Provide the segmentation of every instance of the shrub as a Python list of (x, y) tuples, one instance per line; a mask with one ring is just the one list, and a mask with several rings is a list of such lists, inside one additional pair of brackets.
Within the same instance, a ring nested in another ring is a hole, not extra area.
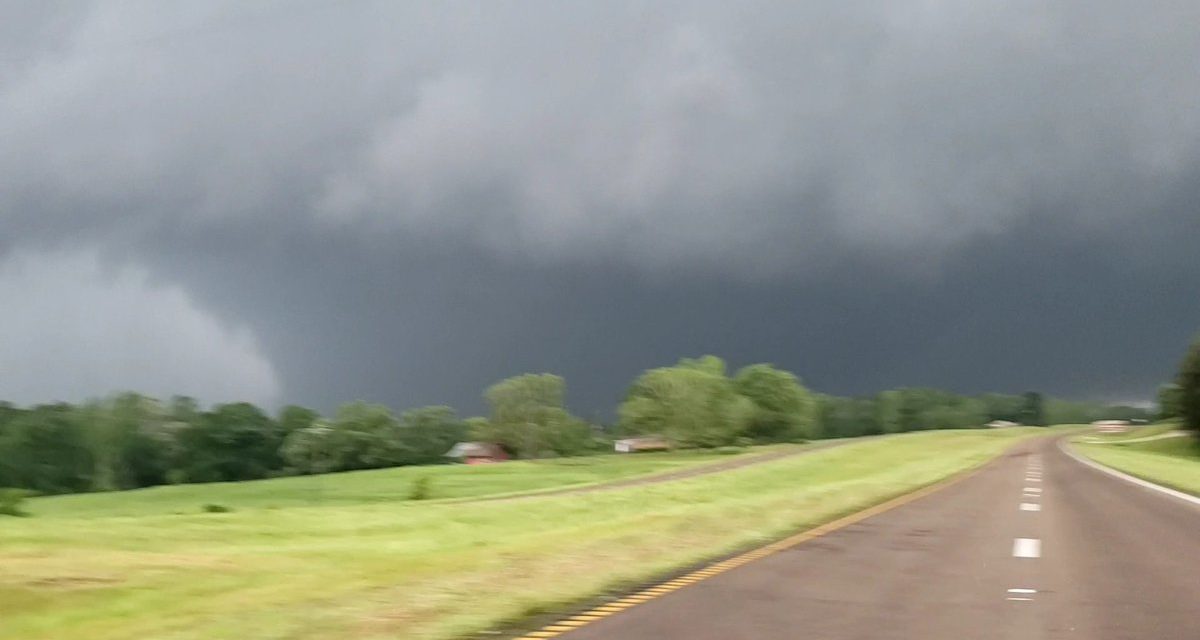
[(202, 510), (207, 513), (227, 513), (232, 511), (232, 508), (219, 504), (213, 504), (212, 503), (203, 505)]
[(27, 491), (19, 489), (0, 489), (0, 515), (19, 517), (25, 517), (31, 515), (21, 508), (24, 500), (32, 494)]
[(428, 476), (422, 476), (415, 479), (410, 488), (407, 498), (410, 500), (425, 500), (430, 498), (432, 493), (432, 479)]

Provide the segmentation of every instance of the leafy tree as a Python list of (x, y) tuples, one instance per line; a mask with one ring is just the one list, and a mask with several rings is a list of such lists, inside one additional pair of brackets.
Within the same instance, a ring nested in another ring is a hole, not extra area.
[(340, 406), (332, 423), (335, 433), (333, 441), (338, 447), (342, 461), (342, 469), (361, 469), (385, 467), (399, 464), (403, 454), (398, 443), (393, 439), (399, 422), (390, 409), (383, 405), (360, 402), (353, 402)]
[(775, 368), (768, 364), (756, 364), (741, 369), (734, 378), (736, 392), (751, 401), (755, 406), (745, 432), (748, 437), (761, 442), (799, 441), (813, 436), (816, 408), (812, 395), (792, 373)]
[[(883, 432), (877, 417), (880, 413), (876, 401), (872, 398), (849, 398), (823, 395), (818, 397), (819, 433), (821, 438), (853, 437), (878, 434)], [(903, 418), (900, 414), (903, 403), (898, 391), (893, 399), (896, 404), (895, 410), (899, 419), (896, 424), (901, 431), (904, 427)]]
[(710, 373), (714, 375), (724, 377), (727, 371), (726, 363), (719, 357), (712, 355), (706, 355), (699, 358), (682, 358), (677, 365), (677, 367), (698, 370)]
[(456, 443), (465, 439), (469, 433), (466, 423), (457, 417), (453, 409), (445, 406), (431, 406), (408, 411), (402, 414), (393, 435), (399, 447), (402, 464), (431, 464), (445, 462), (444, 454)]
[(1042, 426), (1046, 424), (1044, 408), (1044, 400), (1041, 394), (1036, 392), (1027, 392), (1022, 397), (1022, 405), (1018, 422), (1025, 425), (1038, 426)]
[(1026, 401), (1020, 396), (990, 393), (979, 396), (979, 400), (982, 402), (984, 414), (984, 422), (1000, 420), (1012, 422), (1023, 422), (1022, 411)]
[(1164, 385), (1160, 386), (1157, 396), (1157, 405), (1158, 409), (1157, 418), (1160, 420), (1166, 420), (1180, 417), (1182, 410), (1182, 388), (1177, 384), (1173, 383), (1169, 383)]
[(591, 447), (591, 429), (582, 421), (568, 413), (564, 407), (565, 383), (561, 377), (550, 374), (526, 374), (509, 378), (493, 385), (486, 390), (485, 397), (491, 409), (487, 423), (476, 423), (472, 431), (473, 437), (499, 444), (519, 457), (527, 458), (551, 455), (576, 455)]
[(1196, 339), (1191, 345), (1180, 367), (1177, 381), (1179, 414), (1182, 419), (1184, 427), (1200, 433), (1200, 339)]
[(310, 426), (294, 431), (288, 435), (281, 447), (281, 454), (289, 466), (297, 472), (305, 474), (327, 473), (347, 469), (358, 460), (358, 455), (363, 446), (353, 441), (353, 434), (337, 430), (326, 421), (318, 420)]
[(8, 402), (0, 402), (0, 434), (3, 434), (5, 426), (21, 414), (22, 410)]
[(199, 422), (202, 416), (202, 412), (197, 401), (193, 398), (188, 396), (176, 395), (171, 398), (167, 405), (166, 411), (167, 417), (170, 421), (188, 424), (194, 424)]
[(282, 441), (276, 425), (262, 410), (252, 404), (242, 402), (219, 405), (203, 415), (197, 424), (188, 425), (178, 436), (187, 456), (182, 465), (183, 477), (192, 482), (231, 481), (266, 477), (273, 470), (282, 466), (279, 450)]
[(681, 446), (714, 447), (733, 443), (750, 425), (756, 413), (755, 403), (738, 393), (733, 381), (724, 374), (724, 363), (717, 358), (709, 356), (698, 360), (683, 360), (678, 366), (653, 369), (642, 374), (633, 384), (618, 411), (621, 429), (624, 433), (661, 435)]
[(91, 426), (92, 440), (96, 458), (96, 488), (104, 490), (133, 488), (163, 484), (174, 462), (175, 444), (171, 437), (173, 433), (163, 428), (168, 418), (157, 400), (131, 392), (117, 395), (103, 402), (90, 404), (81, 409)]
[(875, 399), (875, 408), (873, 422), (877, 427), (879, 433), (893, 433), (902, 431), (901, 408), (903, 400), (902, 395), (899, 391), (891, 390), (879, 393)]
[(92, 487), (95, 462), (86, 437), (74, 407), (65, 404), (39, 406), (19, 414), (8, 423), (0, 437), (0, 485), (32, 489), (42, 493), (64, 493), (86, 491)]
[(277, 422), (280, 428), (281, 436), (285, 438), (290, 434), (298, 430), (310, 427), (320, 418), (320, 414), (314, 410), (295, 405), (287, 405), (281, 409)]

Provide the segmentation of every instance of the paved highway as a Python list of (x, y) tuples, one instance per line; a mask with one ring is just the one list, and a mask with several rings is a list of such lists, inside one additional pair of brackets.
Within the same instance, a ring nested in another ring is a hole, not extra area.
[(972, 476), (928, 495), (798, 545), (605, 615), (586, 614), (524, 637), (573, 640), (705, 640), (766, 639), (873, 640), (888, 639), (961, 640), (1074, 638), (1092, 640), (1195, 640), (1200, 637), (1200, 507), (1114, 478), (1068, 457), (1048, 438), (1020, 445)]

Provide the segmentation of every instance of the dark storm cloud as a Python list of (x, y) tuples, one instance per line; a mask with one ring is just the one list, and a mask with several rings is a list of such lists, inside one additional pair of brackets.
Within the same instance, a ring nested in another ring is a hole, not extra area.
[[(433, 5), (315, 0), (301, 3), (3, 3), (0, 56), (0, 259), (10, 264), (1, 286), (45, 281), (64, 297), (125, 282), (129, 293), (107, 326), (117, 335), (139, 299), (207, 328), (178, 338), (184, 361), (231, 362), (257, 396), (329, 404), (360, 395), (401, 405), (442, 401), (469, 406), (483, 385), (506, 374), (545, 369), (566, 374), (582, 409), (607, 408), (637, 370), (701, 352), (721, 352), (737, 363), (766, 359), (793, 368), (820, 389), (854, 393), (903, 383), (1144, 398), (1167, 371), (1200, 312), (1186, 293), (1200, 274), (1194, 255), (1200, 138), (1200, 11), (1194, 3), (764, 3), (438, 3)], [(139, 383), (131, 374), (64, 387), (52, 372), (84, 356), (49, 355), (20, 388), (27, 398)], [(39, 358), (37, 323), (13, 328), (0, 324), (26, 360)], [(222, 398), (204, 364), (183, 388)], [(79, 349), (111, 360), (111, 349)], [(78, 266), (60, 278), (57, 263)]]

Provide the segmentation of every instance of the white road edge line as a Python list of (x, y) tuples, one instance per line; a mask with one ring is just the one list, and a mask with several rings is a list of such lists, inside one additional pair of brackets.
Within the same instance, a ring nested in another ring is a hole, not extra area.
[(1039, 539), (1027, 538), (1016, 538), (1014, 540), (1012, 556), (1019, 558), (1039, 558), (1041, 555), (1041, 542)]
[(1065, 444), (1066, 438), (1058, 440), (1058, 448), (1064, 453), (1076, 461), (1092, 468), (1142, 487), (1159, 492), (1189, 503), (1200, 506), (1200, 497), (1159, 485), (1116, 470), (1085, 458), (1071, 451)]
[(1033, 503), (1021, 503), (1019, 508), (1023, 511), (1040, 511), (1040, 505)]

